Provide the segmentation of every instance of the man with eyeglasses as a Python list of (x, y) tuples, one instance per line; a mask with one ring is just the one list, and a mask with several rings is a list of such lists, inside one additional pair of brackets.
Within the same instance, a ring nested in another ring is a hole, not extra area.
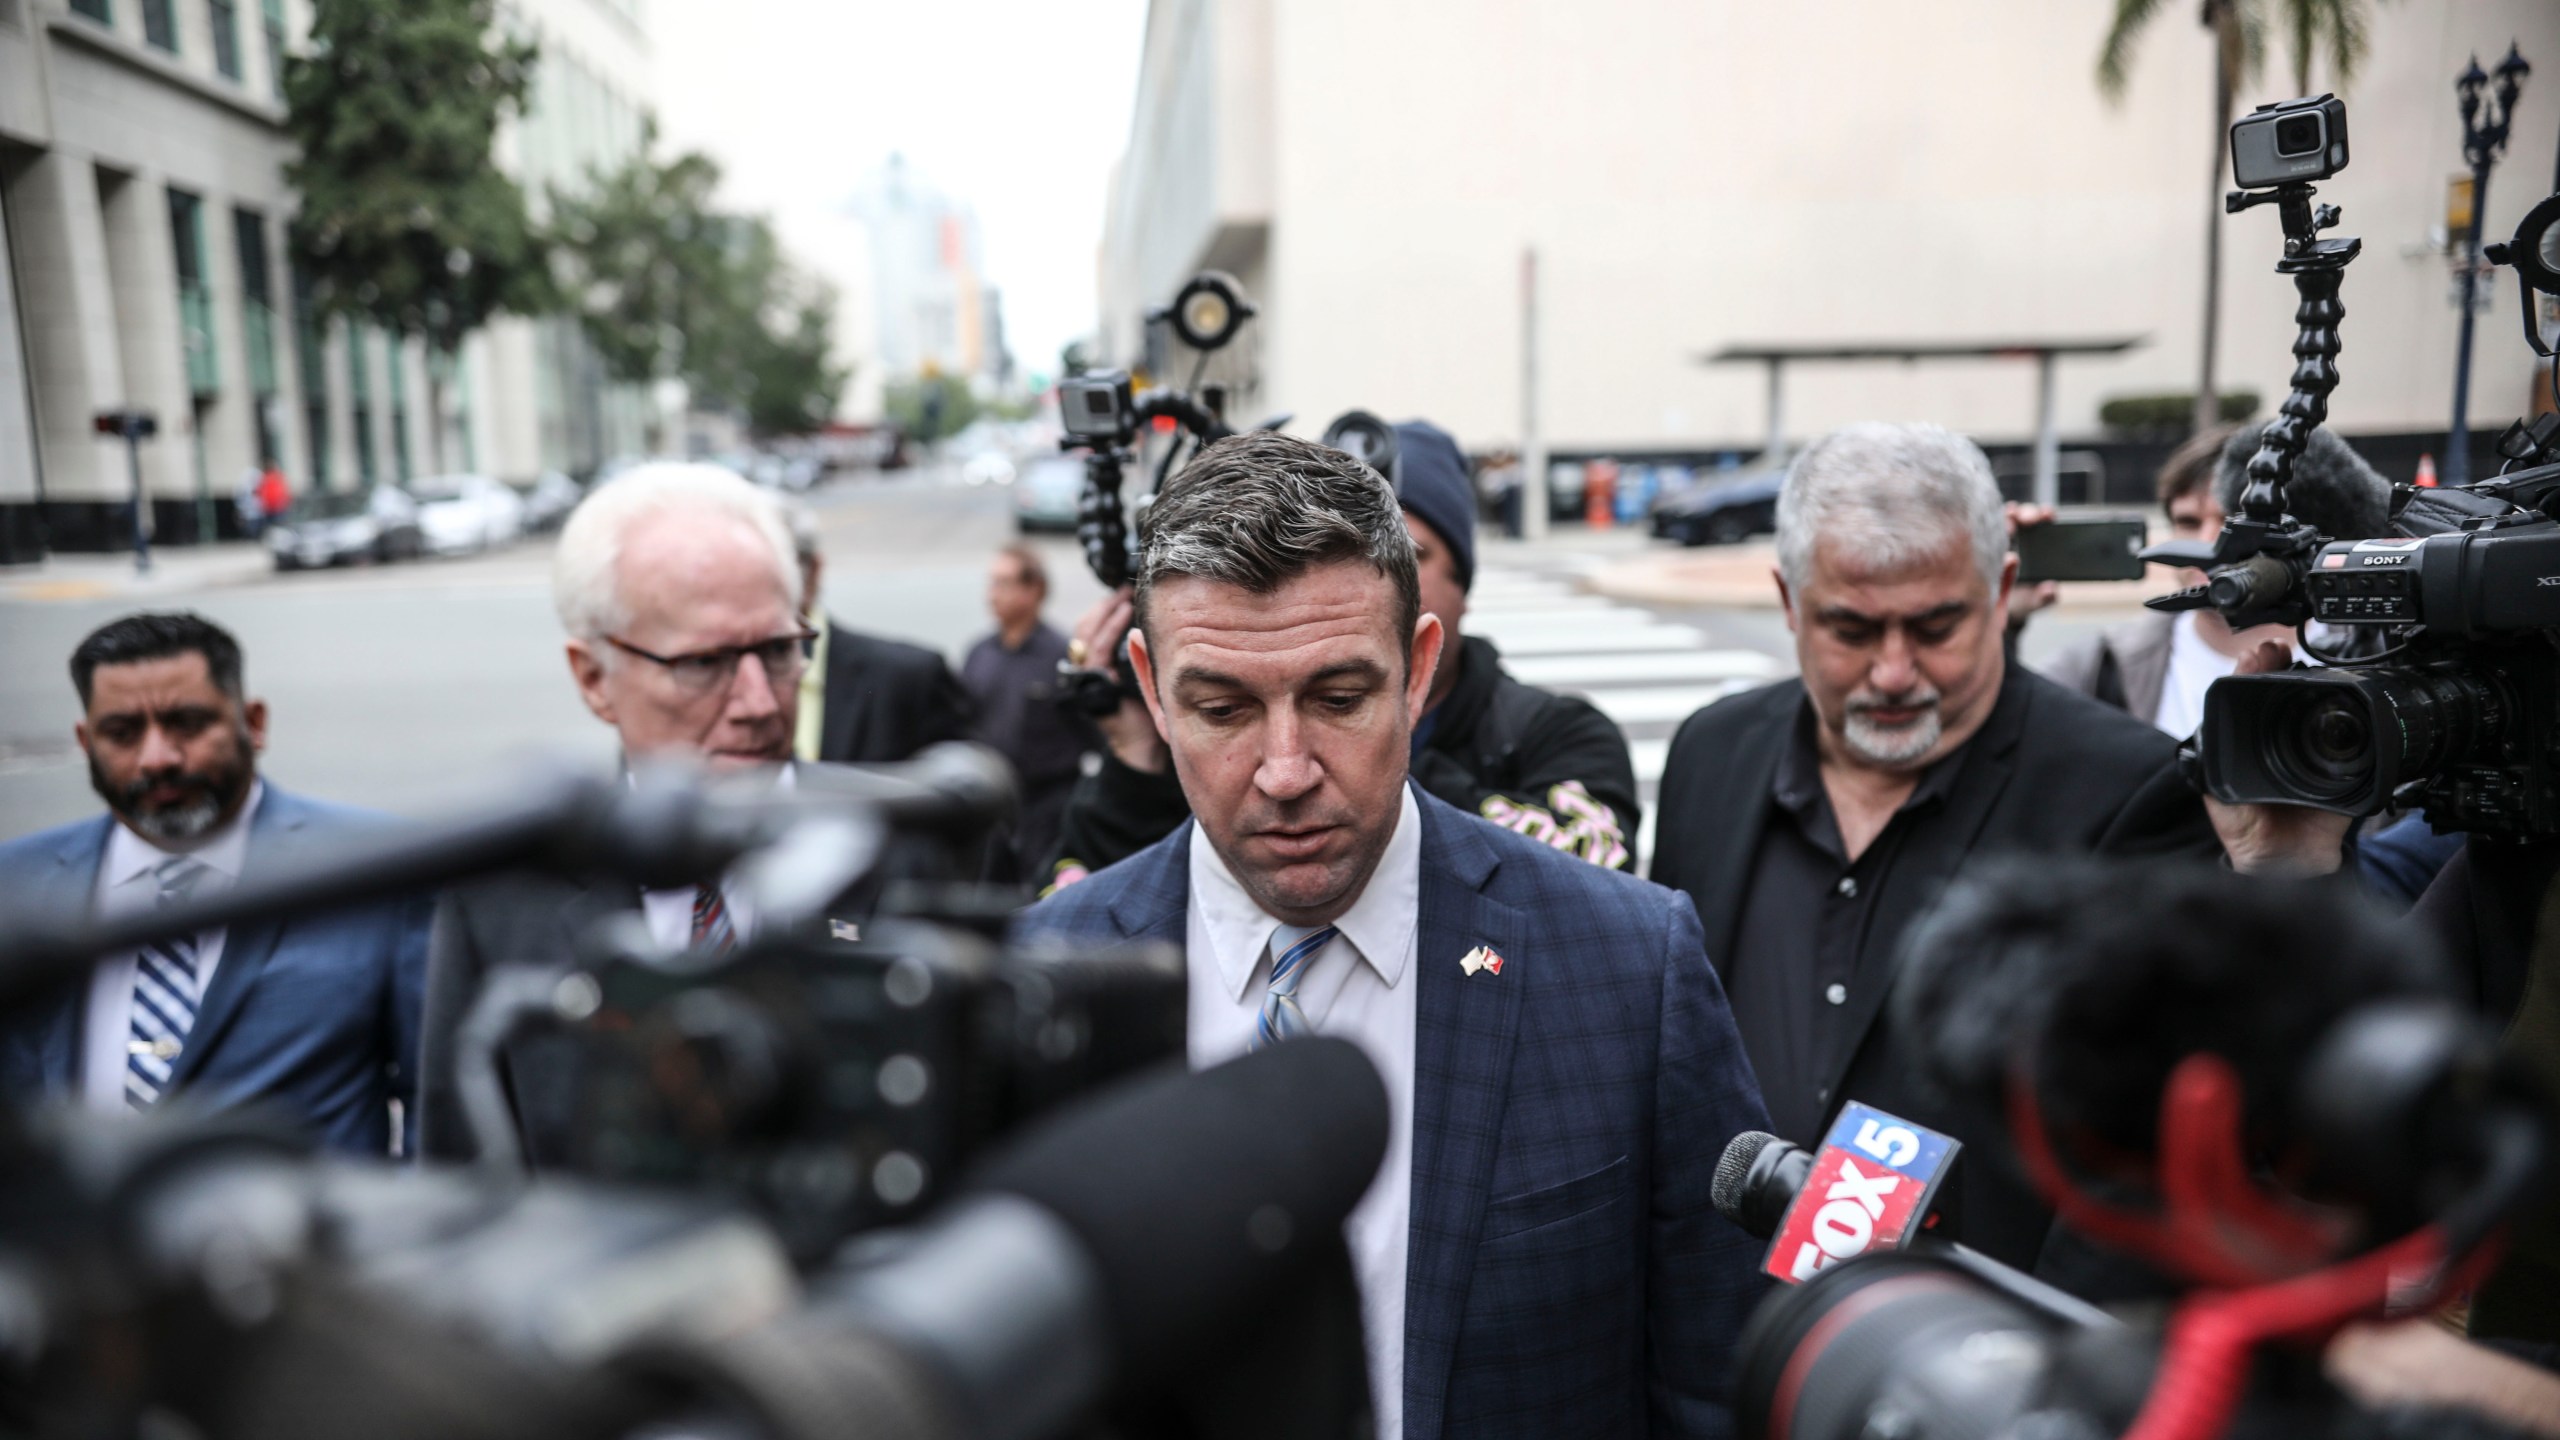
[[(781, 787), (794, 784), (793, 737), (810, 632), (803, 618), (800, 571), (779, 505), (751, 484), (715, 466), (670, 463), (639, 466), (591, 492), (563, 527), (555, 556), (553, 586), (572, 678), (591, 713), (616, 730), (626, 762), (671, 758), (697, 760), (717, 773), (769, 769)], [(421, 1148), (432, 1158), (469, 1158), (479, 1151), (458, 1104), (456, 1038), (488, 974), (503, 967), (557, 967), (569, 961), (578, 939), (604, 916), (637, 911), (658, 946), (727, 948), (751, 936), (757, 918), (714, 884), (650, 891), (604, 882), (586, 885), (528, 874), (455, 890), (439, 906), (430, 953), (422, 1068)], [(535, 1039), (505, 1049), (503, 1069), (522, 1147), (532, 1164), (556, 1163), (567, 1154), (576, 1104), (574, 1068)]]

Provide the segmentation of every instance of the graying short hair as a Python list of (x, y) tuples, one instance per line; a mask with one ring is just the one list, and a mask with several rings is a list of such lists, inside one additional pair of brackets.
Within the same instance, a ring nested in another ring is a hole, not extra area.
[(1810, 446), (1794, 460), (1776, 506), (1778, 564), (1790, 590), (1800, 593), (1809, 580), (1817, 541), (1829, 541), (1862, 567), (1888, 572), (1935, 558), (1953, 538), (1965, 538), (1988, 588), (1996, 593), (2008, 544), (2003, 501), (1986, 456), (1971, 440), (1938, 425), (1867, 422), (1841, 427)]
[(822, 551), (821, 535), (814, 512), (804, 503), (797, 501), (776, 501), (789, 534), (795, 558), (802, 566), (819, 558)]
[(1211, 443), (1167, 483), (1143, 518), (1134, 602), (1137, 624), (1146, 628), (1153, 589), (1170, 578), (1190, 577), (1230, 584), (1265, 597), (1316, 567), (1347, 561), (1364, 562), (1390, 581), (1398, 599), (1397, 630), (1408, 654), (1421, 607), (1415, 549), (1393, 489), (1375, 471), (1345, 452), (1275, 432), (1252, 432)]
[(662, 462), (639, 465), (594, 488), (578, 505), (562, 528), (555, 552), (553, 571), (554, 605), (564, 630), (575, 639), (597, 640), (624, 627), (629, 615), (615, 574), (624, 537), (642, 519), (672, 511), (732, 520), (749, 528), (771, 548), (777, 574), (795, 614), (801, 607), (801, 574), (781, 507), (765, 492), (730, 471), (708, 464)]

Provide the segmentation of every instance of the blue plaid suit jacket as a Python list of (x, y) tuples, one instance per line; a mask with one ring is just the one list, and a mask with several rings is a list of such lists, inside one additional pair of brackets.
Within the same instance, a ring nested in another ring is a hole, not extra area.
[[(1417, 792), (1423, 823), (1414, 1149), (1404, 1347), (1404, 1433), (1410, 1440), (1497, 1437), (1729, 1436), (1728, 1366), (1740, 1326), (1765, 1287), (1756, 1270), (1759, 1245), (1713, 1212), (1708, 1185), (1723, 1147), (1736, 1132), (1767, 1126), (1758, 1090), (1686, 895), (1569, 858)], [(1021, 939), (1186, 941), (1190, 822), (1170, 837), (1025, 911), (1015, 927)], [(1479, 944), (1504, 957), (1501, 973), (1467, 976), (1458, 960)]]

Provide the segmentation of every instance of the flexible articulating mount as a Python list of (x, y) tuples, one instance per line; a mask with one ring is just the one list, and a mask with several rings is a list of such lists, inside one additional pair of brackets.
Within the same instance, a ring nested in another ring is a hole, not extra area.
[(2282, 530), (2283, 492), (2311, 431), (2326, 421), (2329, 397), (2341, 379), (2334, 359), (2342, 348), (2339, 327), (2344, 314), (2340, 291), (2344, 268), (2360, 253), (2361, 239), (2351, 237), (2320, 239), (2317, 233), (2339, 223), (2337, 207), (2312, 204), (2313, 187), (2299, 183), (2259, 192), (2231, 192), (2226, 198), (2226, 212), (2233, 213), (2267, 203), (2277, 204), (2285, 236), (2285, 252), (2277, 271), (2292, 275), (2299, 298), (2291, 389), (2276, 418), (2263, 429), (2260, 447), (2248, 465), (2249, 482), (2241, 498), (2241, 518)]

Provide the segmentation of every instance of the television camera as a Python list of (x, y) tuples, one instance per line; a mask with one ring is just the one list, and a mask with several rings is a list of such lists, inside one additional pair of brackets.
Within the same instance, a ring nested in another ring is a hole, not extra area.
[[(1365, 1373), (1340, 1225), (1384, 1153), (1385, 1095), (1366, 1060), (1335, 1041), (1284, 1047), (1197, 1075), (1183, 1073), (1184, 972), (1166, 951), (1028, 951), (1003, 944), (1000, 909), (937, 872), (935, 850), (962, 847), (1010, 809), (1011, 775), (992, 753), (951, 745), (903, 766), (805, 772), (793, 791), (667, 771), (539, 785), (508, 805), (271, 869), (226, 891), (130, 917), (25, 925), (0, 943), (0, 1012), (78, 985), (94, 957), (162, 938), (528, 870), (658, 888), (717, 878), (758, 920), (736, 949), (665, 952), (617, 916), (599, 920), (555, 966), (493, 975), (461, 1031), (461, 1092), (483, 1160), (469, 1169), (322, 1159), (252, 1114), (188, 1113), (184, 1093), (139, 1119), (0, 1106), (0, 1433), (296, 1437), (937, 1436), (1023, 1439), (1061, 1433), (1108, 1404), (1171, 1417), (1178, 1433), (1231, 1434), (1229, 1357), (1275, 1345), (1313, 1381), (1286, 1416), (1256, 1415), (1256, 1434), (1346, 1435), (1366, 1415)], [(515, 1138), (522, 1041), (574, 1078), (572, 1153), (527, 1159)], [(859, 928), (832, 919), (852, 893), (866, 905)]]
[[(2387, 534), (2331, 536), (2288, 510), (2287, 483), (2339, 380), (2341, 280), (2361, 241), (2321, 235), (2338, 222), (2336, 207), (2314, 203), (2311, 181), (2333, 176), (2347, 164), (2345, 109), (2333, 96), (2263, 107), (2231, 129), (2233, 170), (2243, 188), (2226, 197), (2228, 212), (2274, 204), (2285, 236), (2278, 271), (2292, 277), (2298, 296), (2291, 391), (2262, 435), (2239, 506), (2211, 547), (2179, 541), (2146, 550), (2145, 558), (2205, 569), (2206, 583), (2147, 602), (2166, 611), (2213, 607), (2236, 629), (2272, 623), (2303, 627), (2313, 621), (2349, 633), (2349, 642), (2325, 650), (2304, 630), (2301, 648), (2322, 667), (2220, 679), (2208, 690), (2194, 754), (2204, 787), (2223, 802), (2296, 804), (2353, 816), (2414, 807), (2439, 830), (2517, 839), (2560, 835), (2560, 462), (2560, 417), (2517, 423), (2499, 441), (2503, 472), (2460, 489), (2395, 491)], [(2524, 283), (2528, 343), (2550, 354), (2533, 322), (2531, 292), (2560, 293), (2560, 195), (2533, 208), (2509, 243), (2487, 247), (2489, 259), (2515, 267)]]

